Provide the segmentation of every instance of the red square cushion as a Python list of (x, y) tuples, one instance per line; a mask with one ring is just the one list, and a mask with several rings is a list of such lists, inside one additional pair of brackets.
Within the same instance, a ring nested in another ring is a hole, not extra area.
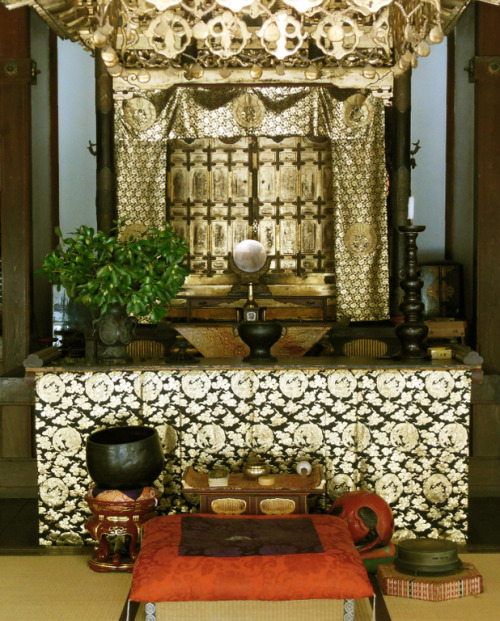
[[(143, 602), (182, 601), (259, 600), (284, 601), (298, 599), (354, 599), (372, 596), (373, 590), (369, 577), (344, 521), (331, 515), (309, 515), (319, 536), (324, 552), (318, 553), (230, 557), (178, 556), (178, 550), (182, 532), (181, 521), (195, 516), (183, 515), (173, 515), (154, 518), (145, 523), (141, 550), (134, 565), (130, 600)], [(285, 516), (252, 516), (252, 519), (264, 520), (283, 519)], [(303, 519), (303, 514), (285, 517), (290, 520)], [(207, 517), (227, 520), (228, 516), (211, 515)], [(233, 520), (245, 520), (246, 516), (233, 516)]]

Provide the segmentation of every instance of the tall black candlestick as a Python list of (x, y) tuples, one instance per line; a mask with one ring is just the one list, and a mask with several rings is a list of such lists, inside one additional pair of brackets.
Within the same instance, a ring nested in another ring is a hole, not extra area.
[(423, 319), (422, 313), (424, 305), (421, 299), (421, 291), (423, 283), (420, 277), (420, 270), (417, 260), (417, 247), (416, 240), (419, 232), (423, 232), (426, 227), (410, 225), (399, 226), (398, 230), (406, 236), (406, 259), (404, 269), (404, 276), (400, 283), (405, 293), (403, 301), (399, 307), (404, 316), (404, 321), (396, 327), (396, 333), (402, 345), (400, 356), (407, 359), (421, 359), (427, 356), (424, 342), (428, 332), (428, 328)]

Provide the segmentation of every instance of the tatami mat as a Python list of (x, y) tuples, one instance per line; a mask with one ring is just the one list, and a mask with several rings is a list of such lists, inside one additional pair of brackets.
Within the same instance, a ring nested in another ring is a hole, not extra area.
[(42, 556), (0, 556), (0, 621), (118, 621), (129, 591), (131, 582), (131, 573), (97, 573), (89, 569), (86, 555), (46, 555)]
[[(0, 621), (17, 621), (24, 619), (31, 621), (119, 621), (130, 587), (131, 575), (126, 573), (95, 573), (87, 567), (87, 555), (63, 555), (20, 556), (0, 556)], [(429, 602), (389, 596), (383, 597), (392, 621), (493, 621), (500, 617), (500, 554), (460, 554), (462, 560), (473, 563), (484, 577), (484, 594), (443, 602)], [(233, 602), (193, 602), (164, 604), (158, 606), (158, 621), (247, 621), (342, 621), (342, 602), (319, 601), (281, 602), (272, 610), (266, 602), (245, 602), (246, 608), (244, 615), (237, 611)], [(372, 621), (372, 612), (368, 599), (356, 602), (356, 621)], [(135, 621), (145, 621), (144, 608), (141, 604)]]
[[(306, 601), (269, 602), (254, 601), (236, 602), (229, 601), (223, 602), (175, 602), (161, 603), (157, 605), (157, 621), (322, 621), (343, 621), (343, 602), (328, 600), (308, 600)], [(369, 599), (355, 602), (355, 621), (372, 621), (372, 610)], [(145, 621), (144, 605), (141, 605), (134, 621)]]

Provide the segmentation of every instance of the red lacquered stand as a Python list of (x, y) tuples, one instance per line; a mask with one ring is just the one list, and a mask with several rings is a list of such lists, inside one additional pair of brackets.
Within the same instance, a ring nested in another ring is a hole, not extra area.
[(91, 569), (97, 572), (107, 572), (112, 571), (131, 572), (137, 555), (142, 533), (142, 524), (156, 515), (155, 509), (157, 505), (159, 496), (135, 500), (113, 502), (96, 498), (89, 492), (85, 498), (92, 513), (85, 526), (89, 533), (98, 542), (88, 563)]

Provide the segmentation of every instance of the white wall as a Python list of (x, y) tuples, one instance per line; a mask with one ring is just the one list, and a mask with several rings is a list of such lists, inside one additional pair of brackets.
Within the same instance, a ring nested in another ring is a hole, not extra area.
[(92, 56), (76, 43), (58, 39), (59, 138), (59, 160), (60, 224), (63, 234), (73, 231), (82, 224), (95, 227), (96, 223), (95, 197), (96, 193), (96, 159), (88, 150), (89, 140), (94, 144), (96, 140), (94, 65)]
[(415, 143), (420, 140), (420, 149), (415, 157), (417, 165), (411, 172), (411, 190), (415, 200), (415, 224), (428, 227), (418, 238), (419, 263), (444, 260), (445, 238), (445, 191), (446, 169), (446, 110), (447, 44), (446, 39), (442, 44), (431, 46), (431, 52), (428, 57), (419, 59), (418, 67), (412, 73), (411, 143)]

